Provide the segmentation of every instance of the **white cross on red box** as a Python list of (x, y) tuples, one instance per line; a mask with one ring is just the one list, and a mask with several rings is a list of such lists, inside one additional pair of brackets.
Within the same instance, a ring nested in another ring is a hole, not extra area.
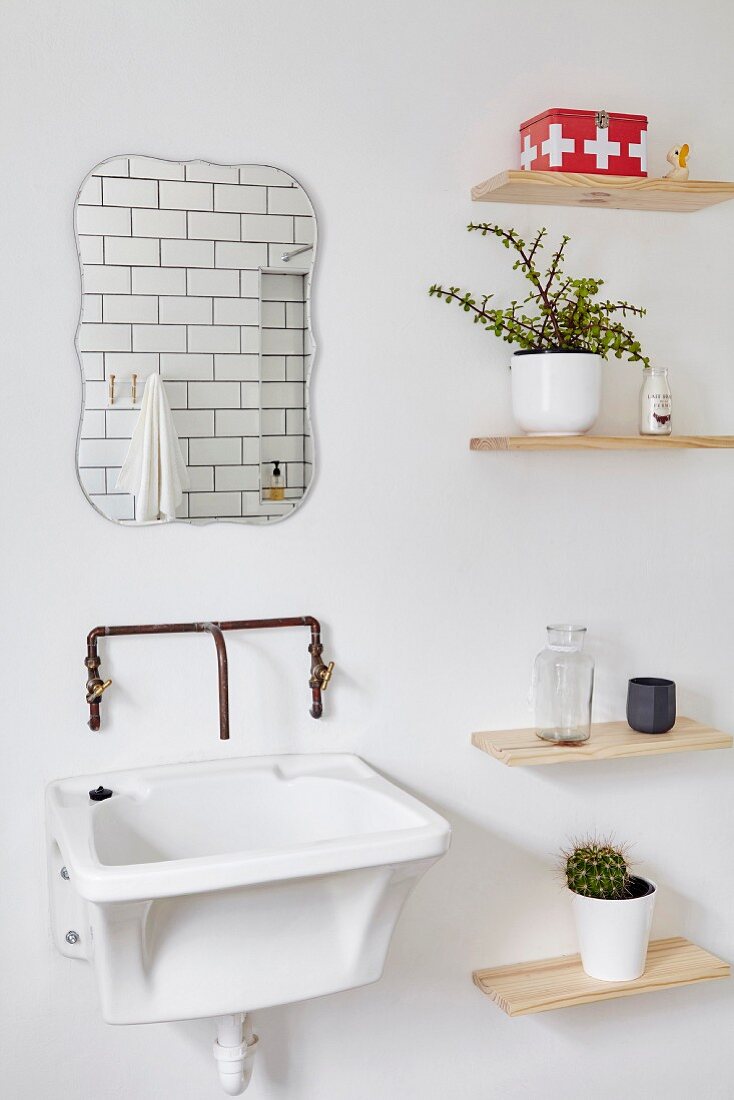
[(592, 155), (596, 158), (596, 169), (608, 169), (610, 156), (619, 157), (621, 147), (620, 142), (613, 142), (609, 140), (609, 127), (604, 128), (597, 126), (595, 139), (585, 139), (584, 144), (584, 153)]
[(523, 140), (523, 146), (521, 152), (521, 165), (523, 169), (528, 170), (532, 167), (533, 161), (537, 158), (538, 149), (536, 145), (531, 145), (529, 136), (526, 135)]
[(564, 137), (562, 124), (551, 123), (549, 127), (549, 138), (541, 144), (542, 155), (548, 155), (550, 167), (560, 167), (563, 162), (563, 154), (567, 152), (574, 153), (576, 143), (574, 138)]

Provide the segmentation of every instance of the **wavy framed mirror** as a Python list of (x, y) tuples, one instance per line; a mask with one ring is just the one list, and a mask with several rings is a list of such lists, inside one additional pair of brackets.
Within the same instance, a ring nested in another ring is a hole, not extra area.
[(315, 346), (311, 328), (311, 287), (316, 245), (316, 219), (310, 199), (295, 178), (278, 168), (261, 165), (222, 165), (201, 161), (177, 162), (127, 154), (102, 162), (87, 175), (77, 195), (74, 220), (82, 283), (81, 309), (76, 341), (83, 381), (83, 398), (77, 448), (78, 479), (89, 501), (104, 517), (127, 526), (174, 521), (271, 523), (289, 516), (304, 500), (313, 477), (313, 447), (308, 391)]

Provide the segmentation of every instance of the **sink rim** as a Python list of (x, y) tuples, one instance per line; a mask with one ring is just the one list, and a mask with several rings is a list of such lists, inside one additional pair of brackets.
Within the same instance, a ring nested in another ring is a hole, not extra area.
[(295, 773), (351, 783), (379, 792), (421, 818), (421, 825), (338, 837), (309, 843), (140, 863), (103, 864), (96, 855), (93, 837), (93, 815), (103, 809), (106, 803), (62, 804), (70, 785), (97, 787), (99, 775), (66, 777), (49, 783), (46, 790), (47, 821), (51, 835), (59, 845), (76, 892), (87, 901), (101, 903), (137, 901), (263, 884), (423, 859), (435, 859), (448, 849), (451, 831), (448, 822), (430, 808), (381, 775), (354, 753), (316, 753), (312, 754), (281, 754), (184, 762), (103, 773), (106, 781), (114, 788), (115, 777), (172, 778), (199, 770), (205, 772), (283, 768), (303, 769)]

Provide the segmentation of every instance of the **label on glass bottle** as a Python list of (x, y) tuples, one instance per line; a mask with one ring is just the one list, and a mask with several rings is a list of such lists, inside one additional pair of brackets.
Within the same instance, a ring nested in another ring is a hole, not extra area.
[(667, 377), (667, 371), (663, 370), (659, 371), (648, 369), (643, 371), (643, 381), (640, 397), (640, 433), (646, 435), (669, 435), (672, 430), (672, 399)]

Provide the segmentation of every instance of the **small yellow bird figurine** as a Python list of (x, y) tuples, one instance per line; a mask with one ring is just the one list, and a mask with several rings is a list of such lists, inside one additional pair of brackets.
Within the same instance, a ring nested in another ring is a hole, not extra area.
[(687, 160), (690, 151), (688, 143), (674, 146), (670, 149), (667, 155), (667, 161), (674, 167), (667, 173), (665, 178), (680, 181), (686, 181), (689, 177), (689, 169), (687, 165)]

